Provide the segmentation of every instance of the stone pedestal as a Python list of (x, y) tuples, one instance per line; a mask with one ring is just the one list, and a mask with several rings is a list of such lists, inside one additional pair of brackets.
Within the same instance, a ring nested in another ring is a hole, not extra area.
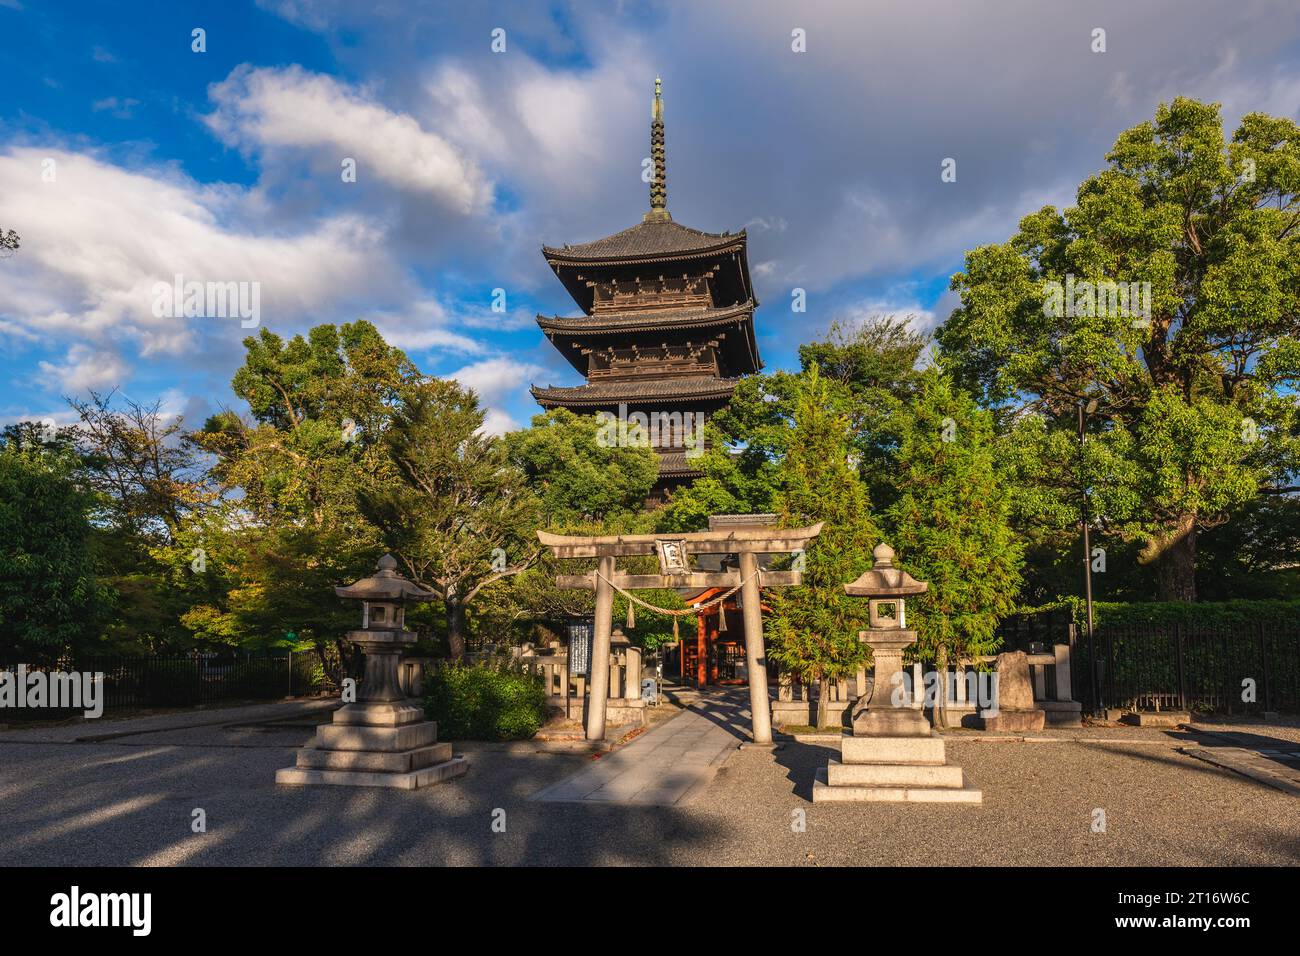
[(843, 739), (841, 760), (831, 760), (826, 769), (818, 771), (813, 788), (813, 802), (927, 802), (982, 803), (982, 792), (970, 786), (960, 767), (946, 764), (945, 739), (931, 731), (928, 736), (888, 737), (847, 737)]
[[(870, 693), (861, 695), (853, 705), (852, 724), (854, 737), (901, 737), (930, 735), (931, 728), (922, 711), (912, 706), (913, 701), (904, 689), (902, 657), (904, 648), (916, 640), (915, 630), (873, 628), (860, 634), (860, 638), (871, 648), (874, 662), (874, 677)], [(914, 693), (919, 693), (921, 688), (914, 683)]]
[(1044, 713), (1046, 725), (1054, 727), (1081, 727), (1082, 707), (1079, 702), (1070, 700), (1064, 701), (1043, 701), (1039, 703)]
[(990, 731), (1016, 732), (1039, 731), (1044, 730), (1046, 715), (1042, 708), (1036, 704), (1027, 655), (1020, 651), (998, 654), (995, 673), (997, 677), (995, 702), (996, 710), (981, 711), (977, 724), (982, 729)]
[[(841, 759), (818, 771), (813, 788), (813, 802), (941, 802), (982, 803), (982, 792), (969, 786), (960, 767), (946, 764), (945, 740), (933, 732), (922, 711), (913, 707), (914, 701), (904, 695), (901, 681), (903, 648), (915, 640), (914, 630), (873, 628), (859, 635), (871, 647), (875, 663), (875, 675), (870, 698), (860, 698), (853, 711), (853, 736), (842, 740)], [(921, 694), (921, 687), (915, 686), (914, 693)]]
[(415, 641), (415, 633), (398, 630), (358, 630), (347, 636), (365, 652), (365, 675), (357, 701), (335, 711), (332, 722), (318, 727), (313, 741), (297, 752), (295, 766), (276, 771), (276, 783), (292, 785), (334, 785), (415, 789), (459, 776), (468, 770), (466, 758), (453, 756), (451, 743), (437, 743), (437, 723), (426, 720), (421, 705), (403, 696), (397, 680), (397, 665), (402, 646)]
[(1034, 710), (1000, 710), (996, 713), (982, 713), (977, 719), (978, 728), (987, 731), (1012, 732), (1031, 732), (1040, 731), (1045, 728), (1045, 712), (1040, 709)]

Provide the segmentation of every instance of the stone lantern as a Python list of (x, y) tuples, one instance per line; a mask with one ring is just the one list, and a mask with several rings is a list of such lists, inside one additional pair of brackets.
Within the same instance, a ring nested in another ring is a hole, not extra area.
[[(860, 637), (871, 649), (874, 662), (874, 680), (870, 698), (860, 698), (853, 713), (854, 734), (861, 736), (928, 736), (932, 730), (921, 711), (905, 706), (895, 706), (893, 695), (902, 685), (902, 651), (916, 640), (916, 632), (906, 628), (905, 602), (908, 597), (925, 593), (928, 583), (918, 581), (905, 571), (893, 565), (894, 550), (882, 542), (873, 551), (874, 567), (844, 587), (848, 595), (868, 598), (869, 629), (860, 633)], [(921, 688), (913, 688), (913, 693), (920, 693)]]
[(394, 557), (385, 554), (378, 562), (376, 573), (351, 585), (334, 589), (338, 597), (362, 601), (362, 627), (348, 632), (347, 638), (365, 654), (364, 676), (355, 700), (334, 711), (332, 723), (318, 726), (314, 739), (297, 753), (296, 766), (276, 771), (277, 784), (328, 784), (413, 789), (461, 775), (468, 769), (464, 756), (453, 756), (451, 744), (437, 742), (437, 723), (426, 720), (420, 702), (407, 699), (401, 690), (396, 672), (403, 648), (417, 641), (417, 635), (404, 628), (405, 603), (429, 600), (436, 596), (397, 574)]
[(397, 574), (395, 558), (386, 554), (378, 560), (376, 573), (349, 586), (333, 588), (337, 597), (362, 601), (362, 625), (360, 629), (349, 631), (346, 638), (358, 647), (365, 656), (364, 677), (358, 690), (356, 702), (345, 705), (334, 717), (335, 723), (395, 726), (423, 716), (422, 709), (407, 699), (400, 689), (397, 670), (403, 649), (417, 641), (417, 635), (404, 627), (405, 604), (409, 601), (428, 601), (437, 596)]
[(913, 709), (911, 700), (898, 700), (903, 684), (902, 651), (916, 640), (916, 632), (906, 628), (905, 600), (926, 592), (929, 586), (893, 565), (894, 550), (882, 542), (873, 551), (874, 567), (844, 587), (847, 595), (868, 598), (869, 627), (858, 635), (871, 649), (874, 659), (874, 681), (870, 697), (859, 697), (852, 715), (853, 736), (842, 738), (840, 758), (818, 772), (813, 787), (813, 802), (982, 802), (982, 793), (968, 785), (961, 767), (947, 764), (944, 739), (933, 732), (921, 709)]

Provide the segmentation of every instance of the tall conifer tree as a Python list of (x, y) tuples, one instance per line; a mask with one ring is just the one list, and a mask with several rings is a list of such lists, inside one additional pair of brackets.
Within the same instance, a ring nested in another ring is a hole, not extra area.
[(851, 457), (851, 429), (849, 419), (833, 410), (829, 384), (814, 362), (798, 382), (793, 429), (781, 470), (781, 487), (776, 500), (783, 527), (823, 522), (823, 529), (802, 557), (803, 586), (773, 589), (764, 597), (771, 610), (766, 626), (770, 657), (786, 671), (799, 677), (805, 684), (819, 683), (818, 726), (827, 724), (829, 681), (850, 675), (865, 662), (867, 648), (858, 641), (858, 633), (866, 624), (865, 602), (846, 596), (843, 587), (871, 566), (871, 551), (879, 536), (866, 488)]
[(930, 586), (926, 593), (907, 601), (907, 626), (918, 631), (916, 648), (922, 659), (933, 661), (941, 668), (957, 657), (992, 653), (996, 648), (995, 629), (999, 620), (1013, 610), (1021, 582), (1022, 546), (1010, 527), (1008, 493), (997, 463), (992, 413), (979, 408), (970, 396), (954, 387), (946, 375), (935, 368), (927, 370), (915, 397), (894, 416), (893, 430), (897, 445), (892, 467), (899, 495), (884, 515), (890, 543), (897, 553), (896, 563)]

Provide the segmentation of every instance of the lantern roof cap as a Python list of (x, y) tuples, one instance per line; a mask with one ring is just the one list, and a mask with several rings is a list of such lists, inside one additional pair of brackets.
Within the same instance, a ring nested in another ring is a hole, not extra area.
[(434, 592), (426, 590), (396, 573), (397, 562), (391, 554), (384, 554), (377, 563), (377, 570), (373, 575), (359, 580), (350, 586), (337, 586), (333, 589), (338, 597), (371, 601), (427, 601), (437, 596)]
[(901, 597), (923, 593), (928, 589), (928, 583), (919, 581), (914, 578), (904, 570), (893, 566), (894, 550), (882, 541), (873, 551), (874, 567), (870, 570), (865, 572), (854, 581), (843, 586), (847, 595), (875, 598), (892, 597)]

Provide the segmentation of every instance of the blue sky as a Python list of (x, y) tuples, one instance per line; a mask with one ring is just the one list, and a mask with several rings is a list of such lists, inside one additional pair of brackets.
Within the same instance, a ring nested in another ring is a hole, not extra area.
[[(769, 368), (792, 366), (796, 348), (835, 320), (896, 311), (930, 330), (954, 304), (946, 285), (968, 247), (1006, 239), (1020, 217), (1046, 203), (1066, 204), (1120, 131), (1152, 115), (1157, 103), (1180, 93), (1221, 102), (1228, 125), (1252, 109), (1296, 118), (1300, 99), (1300, 9), (1281, 0), (1101, 2), (765, 2), (400, 4), (291, 1), (120, 4), (0, 0), (0, 227), (20, 232), (24, 247), (0, 265), (0, 419), (70, 417), (63, 397), (114, 389), (197, 423), (215, 408), (235, 403), (228, 386), (248, 333), (236, 320), (153, 316), (150, 287), (173, 278), (260, 283), (263, 325), (286, 336), (319, 323), (369, 318), (426, 371), (455, 377), (480, 391), (496, 431), (525, 423), (535, 411), (528, 384), (575, 384), (575, 375), (536, 330), (535, 313), (572, 313), (573, 306), (539, 254), (540, 245), (589, 241), (637, 222), (648, 201), (641, 178), (653, 77), (662, 74), (666, 107), (669, 207), (678, 222), (710, 231), (749, 229), (760, 347)], [(808, 312), (789, 310), (794, 287), (807, 290)], [(507, 313), (491, 312), (492, 289), (506, 289)], [(957, 182), (941, 182), (940, 164), (955, 157)], [(357, 182), (343, 183), (339, 167), (356, 160)], [(193, 29), (205, 30), (206, 52), (191, 50)], [(505, 30), (506, 51), (492, 52), (492, 30)], [(1092, 51), (1094, 29), (1106, 30), (1106, 52)], [(792, 30), (806, 35), (806, 53), (792, 50)]]

